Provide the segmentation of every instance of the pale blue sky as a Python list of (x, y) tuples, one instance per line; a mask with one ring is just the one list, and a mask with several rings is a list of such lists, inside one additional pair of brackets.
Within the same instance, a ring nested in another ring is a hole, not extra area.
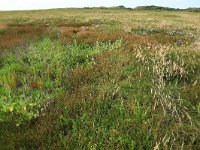
[(114, 6), (123, 5), (127, 7), (133, 7), (145, 5), (152, 5), (165, 6), (177, 8), (197, 7), (200, 7), (200, 0), (139, 0), (141, 1), (137, 0), (0, 0), (0, 10), (15, 10), (34, 9), (38, 9), (57, 8), (78, 7), (82, 7), (101, 6)]

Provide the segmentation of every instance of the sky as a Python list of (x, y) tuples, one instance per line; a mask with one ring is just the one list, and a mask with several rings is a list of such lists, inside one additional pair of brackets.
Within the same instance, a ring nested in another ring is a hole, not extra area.
[(179, 8), (198, 7), (200, 7), (200, 0), (139, 0), (91, 0), (0, 0), (0, 10), (21, 10), (40, 9), (59, 8), (79, 7), (94, 7), (103, 6), (107, 7), (112, 6), (116, 6), (123, 5), (127, 7), (131, 7), (133, 8), (137, 6), (152, 5), (164, 6), (168, 7)]

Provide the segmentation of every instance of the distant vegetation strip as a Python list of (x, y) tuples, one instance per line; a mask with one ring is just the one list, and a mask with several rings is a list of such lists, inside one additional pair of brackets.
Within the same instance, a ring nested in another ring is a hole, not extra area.
[(200, 12), (200, 8), (196, 7), (194, 7), (183, 9), (177, 8), (165, 7), (152, 5), (148, 6), (140, 6), (133, 8), (128, 8), (122, 5), (122, 6), (106, 7), (103, 6), (99, 7), (84, 7), (84, 9), (109, 9), (124, 10), (157, 10), (172, 11), (183, 11), (196, 12)]

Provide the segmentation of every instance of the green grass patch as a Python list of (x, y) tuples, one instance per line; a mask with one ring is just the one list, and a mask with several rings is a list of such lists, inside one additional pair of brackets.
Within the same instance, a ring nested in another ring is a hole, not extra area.
[(55, 97), (65, 92), (70, 88), (69, 83), (69, 75), (70, 71), (77, 66), (86, 66), (92, 64), (95, 56), (102, 51), (107, 51), (117, 49), (121, 46), (120, 40), (113, 44), (109, 43), (102, 43), (98, 42), (92, 46), (85, 45), (74, 42), (74, 44), (65, 46), (57, 41), (52, 41), (47, 38), (32, 45), (23, 53), (18, 53), (16, 54), (12, 53), (8, 54), (1, 60), (0, 77), (0, 89), (1, 97), (0, 110), (1, 121), (15, 121), (19, 123), (28, 120), (38, 117), (41, 112), (44, 108), (46, 102), (51, 100)]

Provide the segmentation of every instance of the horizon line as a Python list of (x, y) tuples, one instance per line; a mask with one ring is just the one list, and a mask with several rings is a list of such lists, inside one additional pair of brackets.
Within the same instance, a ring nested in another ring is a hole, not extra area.
[(182, 8), (176, 7), (172, 7), (157, 5), (142, 5), (134, 7), (127, 7), (123, 5), (119, 5), (115, 6), (97, 6), (91, 7), (87, 6), (81, 7), (75, 7), (77, 6), (73, 7), (63, 7), (53, 8), (55, 7), (46, 8), (30, 9), (15, 9), (1, 10), (0, 8), (0, 11), (6, 12), (7, 11), (35, 11), (44, 10), (48, 10), (63, 9), (79, 9), (94, 8), (108, 8), (117, 7), (124, 6), (122, 7), (129, 9), (127, 8), (132, 9), (133, 9), (133, 10), (138, 7), (153, 6), (161, 7), (166, 8), (178, 9), (183, 10), (191, 8), (200, 8), (200, 7), (190, 7)]

